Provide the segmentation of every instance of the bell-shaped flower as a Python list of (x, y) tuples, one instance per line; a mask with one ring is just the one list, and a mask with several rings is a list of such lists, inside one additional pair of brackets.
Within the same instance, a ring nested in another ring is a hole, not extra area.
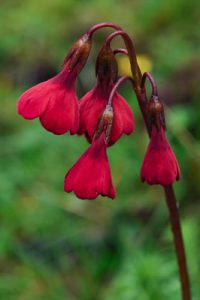
[[(78, 134), (84, 134), (90, 143), (91, 143), (95, 130), (97, 121), (99, 120), (107, 104), (109, 95), (109, 91), (111, 91), (111, 87), (107, 87), (106, 92), (99, 82), (98, 83), (97, 86), (87, 93), (80, 101), (80, 120)], [(113, 145), (123, 134), (130, 135), (134, 129), (134, 120), (132, 111), (130, 107), (124, 98), (120, 94), (116, 92), (113, 98), (113, 103), (114, 117), (109, 146)]]
[(22, 94), (17, 104), (18, 113), (26, 119), (30, 120), (39, 117), (41, 123), (45, 129), (59, 135), (67, 132), (68, 130), (72, 134), (77, 132), (79, 124), (79, 116), (78, 101), (75, 89), (75, 82), (78, 74), (84, 65), (90, 52), (91, 42), (87, 34), (85, 34), (79, 39), (70, 51), (67, 57), (66, 57), (63, 70), (56, 76), (31, 88)]
[(99, 195), (106, 196), (113, 199), (116, 195), (114, 187), (112, 181), (110, 168), (106, 150), (107, 146), (105, 140), (105, 136), (103, 132), (100, 137), (92, 142), (91, 146), (88, 149), (79, 159), (75, 164), (69, 171), (65, 177), (64, 188), (65, 192), (74, 192), (78, 198), (83, 199), (96, 199)]
[(115, 189), (113, 185), (112, 180), (107, 153), (107, 146), (109, 142), (113, 119), (113, 110), (111, 106), (107, 106), (101, 118), (96, 127), (95, 135), (94, 135), (92, 143), (88, 149), (79, 159), (66, 175), (64, 183), (64, 189), (67, 193), (73, 191), (79, 199), (95, 199), (100, 195), (110, 197), (108, 198), (114, 199), (116, 195)]
[[(112, 51), (109, 47), (104, 47), (100, 52), (97, 61), (96, 71), (97, 77), (97, 84), (94, 88), (81, 98), (80, 103), (80, 120), (78, 134), (85, 134), (86, 137), (89, 143), (91, 143), (98, 121), (101, 117), (104, 110), (107, 104), (110, 93), (116, 81), (117, 71), (117, 64), (114, 55)], [(113, 145), (123, 134), (130, 135), (134, 129), (134, 120), (132, 111), (129, 105), (126, 101), (120, 94), (116, 92), (113, 98), (112, 103), (114, 114), (113, 124), (111, 133), (110, 137), (109, 146)]]
[(160, 184), (164, 186), (170, 185), (180, 178), (180, 169), (177, 160), (169, 143), (165, 135), (165, 132), (162, 126), (159, 129), (154, 126), (152, 128), (150, 140), (141, 169), (141, 180), (146, 182), (151, 185), (156, 184)]

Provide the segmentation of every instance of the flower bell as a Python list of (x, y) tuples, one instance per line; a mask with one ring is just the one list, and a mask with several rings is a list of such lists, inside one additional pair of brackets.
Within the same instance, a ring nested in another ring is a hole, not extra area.
[(165, 126), (163, 105), (158, 97), (152, 97), (149, 103), (149, 110), (148, 110), (150, 117), (149, 121), (151, 129), (150, 140), (141, 169), (141, 180), (146, 182), (151, 185), (156, 184), (160, 184), (164, 186), (168, 186), (180, 178), (180, 169), (177, 160), (169, 143), (166, 137), (165, 132)]
[(107, 107), (104, 112), (100, 121), (99, 122), (95, 132), (93, 140), (91, 145), (75, 164), (65, 176), (64, 187), (65, 192), (74, 192), (78, 198), (83, 199), (96, 199), (100, 195), (104, 196), (108, 196), (109, 198), (114, 199), (116, 195), (115, 189), (113, 185), (112, 180), (107, 153), (107, 148), (109, 141), (110, 134), (112, 127), (113, 118), (113, 114), (112, 107)]
[(39, 117), (41, 123), (45, 129), (57, 135), (66, 133), (68, 130), (72, 135), (77, 132), (79, 124), (79, 115), (78, 102), (75, 89), (75, 82), (78, 74), (86, 63), (91, 47), (91, 40), (88, 34), (84, 34), (75, 44), (70, 51), (65, 60), (63, 70), (54, 77), (31, 88), (22, 94), (18, 101), (17, 106), (18, 113), (26, 119), (30, 120)]
[[(92, 141), (96, 126), (96, 125), (102, 114), (107, 104), (110, 93), (116, 81), (117, 75), (117, 63), (113, 52), (110, 47), (104, 45), (101, 50), (98, 56), (96, 66), (96, 70), (97, 82), (96, 86), (85, 95), (84, 95), (80, 101), (80, 122), (79, 127), (78, 134), (85, 134), (86, 138), (90, 144)], [(113, 106), (114, 116), (112, 129), (110, 139), (108, 146), (112, 145), (124, 134), (130, 135), (134, 129), (134, 120), (132, 111), (130, 107), (126, 101), (119, 93), (115, 93), (113, 100)]]

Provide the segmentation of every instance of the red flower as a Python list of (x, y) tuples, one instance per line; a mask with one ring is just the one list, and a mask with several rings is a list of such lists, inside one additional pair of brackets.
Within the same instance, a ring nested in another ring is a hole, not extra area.
[(65, 65), (62, 71), (56, 76), (31, 88), (20, 96), (17, 106), (18, 113), (26, 119), (30, 120), (39, 117), (40, 121), (44, 128), (56, 134), (65, 134), (68, 130), (72, 134), (77, 132), (79, 124), (79, 118), (78, 101), (75, 90), (75, 81), (79, 71), (84, 65), (88, 57), (91, 45), (90, 41), (87, 35), (83, 35), (70, 51), (65, 61)]
[(68, 66), (67, 64), (61, 73), (51, 79), (36, 85), (25, 92), (19, 99), (17, 108), (19, 114), (25, 118), (30, 120), (39, 117), (40, 121), (44, 128), (56, 134), (63, 134), (70, 130), (71, 134), (77, 133), (79, 120), (78, 117), (78, 102), (77, 97), (75, 91), (75, 82), (76, 76), (69, 73), (68, 70)]
[(79, 159), (75, 164), (68, 172), (65, 177), (64, 186), (64, 190), (67, 192), (74, 192), (78, 198), (83, 199), (95, 199), (98, 195), (107, 196), (113, 199), (116, 195), (114, 186), (113, 186), (109, 164), (106, 150), (107, 146), (105, 142), (105, 135), (103, 132), (100, 137), (92, 142), (92, 145), (88, 149)]
[(153, 126), (151, 134), (151, 139), (142, 165), (141, 172), (141, 179), (143, 182), (145, 181), (150, 184), (160, 184), (164, 186), (170, 185), (175, 181), (179, 179), (180, 175), (180, 169), (178, 163), (171, 147), (168, 142), (163, 128), (161, 127), (159, 132), (155, 126)]
[[(105, 108), (108, 101), (109, 94), (113, 86), (106, 85), (108, 86), (103, 86), (99, 81), (95, 87), (85, 95), (83, 97), (80, 101), (80, 120), (78, 134), (84, 134), (90, 143), (92, 142), (92, 138), (96, 128), (96, 126)], [(112, 145), (124, 134), (130, 135), (134, 129), (134, 120), (132, 111), (130, 107), (126, 101), (119, 93), (115, 93), (112, 104), (114, 113), (113, 125), (110, 138), (109, 145), (110, 146)]]

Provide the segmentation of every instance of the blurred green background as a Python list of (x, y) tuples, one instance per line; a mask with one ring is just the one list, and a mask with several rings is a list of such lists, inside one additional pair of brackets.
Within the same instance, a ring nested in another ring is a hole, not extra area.
[[(80, 300), (180, 300), (180, 290), (176, 260), (163, 192), (160, 186), (151, 187), (141, 183), (139, 178), (140, 168), (148, 140), (135, 97), (127, 84), (121, 91), (133, 108), (136, 121), (136, 131), (129, 137), (124, 137), (108, 151), (114, 181), (118, 195), (115, 201), (100, 198), (95, 201), (80, 201), (72, 194), (64, 194), (63, 189), (64, 175), (86, 148), (87, 144), (83, 137), (65, 135), (57, 136), (47, 132), (40, 126), (38, 120), (26, 121), (16, 114), (16, 103), (19, 95), (29, 87), (53, 76), (60, 70), (65, 56), (73, 43), (92, 25), (98, 22), (109, 21), (118, 23), (134, 38), (137, 53), (146, 57), (152, 64), (152, 72), (159, 86), (159, 93), (166, 103), (167, 134), (179, 161), (182, 173), (181, 181), (175, 184), (180, 210), (185, 241), (194, 300), (200, 300), (200, 207), (199, 203), (200, 189), (200, 90), (199, 79), (200, 61), (199, 57), (200, 43), (200, 2), (196, 0), (175, 0), (161, 1), (153, 0), (117, 1), (111, 0), (93, 1), (51, 0), (47, 1), (31, 0), (7, 0), (0, 3), (0, 151), (0, 299), (34, 300), (39, 299), (55, 300), (59, 299)], [(90, 58), (80, 77), (77, 87), (79, 97), (95, 84), (94, 71), (95, 57), (100, 46), (104, 39), (112, 30), (104, 29), (95, 34), (93, 50)], [(112, 47), (124, 45), (118, 38)]]

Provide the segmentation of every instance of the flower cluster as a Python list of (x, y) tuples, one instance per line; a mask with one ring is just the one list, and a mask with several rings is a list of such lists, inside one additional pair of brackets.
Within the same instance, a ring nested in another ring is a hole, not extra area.
[[(42, 126), (47, 130), (57, 135), (68, 133), (73, 134), (84, 135), (90, 145), (86, 151), (78, 160), (65, 176), (64, 185), (64, 189), (67, 193), (73, 191), (79, 199), (95, 199), (98, 195), (107, 196), (114, 199), (116, 194), (111, 175), (107, 153), (107, 147), (114, 145), (123, 134), (130, 135), (133, 131), (135, 126), (132, 110), (127, 102), (116, 90), (119, 84), (126, 79), (129, 79), (132, 83), (137, 96), (137, 91), (141, 90), (144, 96), (146, 91), (138, 85), (138, 75), (136, 83), (133, 71), (133, 78), (123, 78), (120, 83), (118, 75), (117, 62), (115, 56), (118, 52), (127, 52), (122, 49), (112, 51), (109, 42), (104, 43), (98, 55), (96, 62), (96, 77), (97, 81), (95, 87), (84, 95), (78, 102), (75, 87), (77, 77), (87, 61), (90, 51), (92, 43), (92, 35), (95, 30), (90, 30), (82, 36), (75, 44), (69, 52), (64, 62), (63, 70), (54, 77), (31, 88), (22, 94), (17, 104), (18, 113), (25, 118), (29, 120), (39, 118)], [(141, 180), (151, 184), (160, 184), (165, 186), (170, 185), (179, 178), (180, 172), (178, 164), (174, 154), (165, 136), (164, 114), (162, 105), (160, 99), (153, 96), (149, 103), (145, 103), (143, 108), (146, 113), (144, 116), (148, 122), (150, 137), (150, 142), (141, 169)], [(134, 55), (128, 47), (128, 53), (130, 61), (137, 62), (136, 57), (131, 60), (131, 55)], [(139, 68), (137, 65), (133, 67)]]

